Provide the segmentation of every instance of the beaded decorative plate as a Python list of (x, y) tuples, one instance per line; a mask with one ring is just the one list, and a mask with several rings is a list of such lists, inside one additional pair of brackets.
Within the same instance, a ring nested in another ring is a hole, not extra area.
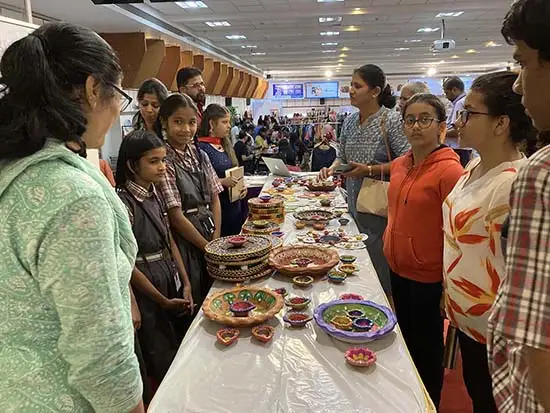
[(249, 281), (255, 280), (273, 275), (273, 271), (270, 267), (266, 267), (268, 268), (264, 271), (260, 273), (251, 276), (239, 278), (240, 277), (230, 277), (216, 276), (212, 276), (212, 278), (222, 281), (232, 283), (243, 283)]
[(219, 276), (225, 278), (243, 278), (247, 279), (252, 276), (256, 275), (263, 272), (267, 269), (269, 265), (267, 261), (258, 264), (246, 269), (236, 268), (222, 268), (214, 266), (207, 264), (207, 268), (210, 275), (213, 277)]
[(306, 186), (310, 191), (323, 192), (328, 192), (333, 191), (337, 187), (336, 183), (332, 182), (309, 182)]
[[(207, 317), (212, 320), (221, 324), (234, 327), (247, 327), (261, 324), (274, 317), (283, 307), (284, 301), (282, 296), (269, 289), (249, 286), (251, 287), (238, 287), (217, 292), (207, 297), (202, 306), (202, 309)], [(252, 303), (256, 306), (246, 317), (235, 317), (230, 310), (230, 305), (239, 301), (244, 301)]]
[(283, 247), (283, 240), (280, 238), (272, 237), (272, 243), (273, 245), (272, 250), (275, 250), (280, 248)]
[(239, 247), (234, 246), (228, 241), (230, 237), (223, 237), (210, 242), (205, 249), (207, 256), (212, 260), (220, 262), (239, 262), (254, 259), (265, 255), (271, 250), (272, 246), (271, 237), (259, 235), (243, 235), (247, 239), (243, 246)]
[(304, 210), (299, 210), (294, 213), (294, 216), (297, 220), (305, 222), (309, 225), (313, 224), (315, 222), (322, 222), (326, 223), (334, 218), (334, 214), (330, 211), (322, 209), (302, 209)]
[[(331, 248), (313, 245), (294, 245), (292, 246), (284, 247), (271, 253), (269, 259), (270, 265), (284, 275), (294, 277), (300, 275), (308, 275), (314, 277), (320, 277), (326, 275), (330, 269), (337, 265), (339, 261), (339, 255), (337, 251)], [(298, 261), (304, 261), (304, 265), (299, 265)]]
[(246, 267), (250, 267), (256, 265), (265, 261), (269, 258), (269, 254), (248, 260), (244, 261), (228, 262), (212, 260), (209, 256), (205, 255), (205, 258), (208, 264), (211, 266), (217, 267), (221, 269), (246, 269)]
[(254, 225), (253, 221), (248, 220), (243, 224), (242, 229), (242, 234), (249, 234), (270, 235), (271, 232), (280, 231), (280, 225), (274, 222), (268, 221), (266, 228), (259, 228)]
[(280, 208), (284, 207), (284, 200), (280, 198), (272, 198), (267, 202), (262, 201), (260, 198), (253, 198), (249, 199), (248, 204), (250, 209), (269, 209)]
[[(352, 343), (359, 343), (368, 342), (380, 338), (389, 333), (394, 329), (397, 321), (394, 313), (387, 307), (375, 303), (371, 301), (361, 300), (337, 300), (331, 302), (319, 305), (314, 312), (314, 319), (321, 329), (331, 336), (341, 341)], [(343, 323), (335, 321), (342, 319), (352, 319), (348, 316), (355, 310), (361, 313), (363, 317), (372, 321), (373, 325), (369, 331), (358, 331), (355, 327), (347, 328), (343, 328)]]

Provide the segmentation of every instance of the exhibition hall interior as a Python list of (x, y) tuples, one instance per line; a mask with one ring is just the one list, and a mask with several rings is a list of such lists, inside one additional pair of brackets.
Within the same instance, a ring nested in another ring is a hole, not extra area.
[(550, 260), (546, 254), (550, 239), (550, 133), (550, 1), (541, 0), (0, 0), (0, 371), (0, 411), (18, 413), (241, 413), (475, 413), (550, 412)]

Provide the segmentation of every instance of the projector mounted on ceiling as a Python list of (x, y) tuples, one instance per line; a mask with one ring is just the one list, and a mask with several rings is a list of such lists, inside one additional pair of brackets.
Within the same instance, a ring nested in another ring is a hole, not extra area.
[(441, 39), (437, 40), (436, 39), (431, 47), (431, 51), (433, 52), (442, 51), (447, 51), (455, 48), (456, 47), (456, 43), (454, 40), (450, 39), (445, 39), (445, 35), (446, 29), (444, 18), (441, 23)]

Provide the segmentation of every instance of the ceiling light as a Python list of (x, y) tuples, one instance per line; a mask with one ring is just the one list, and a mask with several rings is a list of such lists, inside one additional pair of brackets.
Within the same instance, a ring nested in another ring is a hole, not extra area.
[(457, 11), (453, 12), (443, 12), (436, 15), (436, 18), (442, 18), (453, 17), (457, 17), (461, 16), (464, 12), (465, 11)]
[(328, 70), (325, 73), (325, 77), (329, 78), (332, 77), (333, 73), (332, 71)]
[(263, 56), (267, 54), (264, 52), (252, 52), (251, 55), (254, 56)]
[(348, 57), (348, 55), (344, 53), (343, 53), (338, 56), (341, 58)]
[(207, 8), (207, 5), (202, 1), (179, 1), (181, 2), (176, 2), (175, 4), (182, 8), (187, 9)]
[(211, 27), (219, 27), (226, 26), (224, 27), (231, 26), (229, 22), (225, 21), (208, 21), (204, 23)]
[(489, 41), (485, 43), (485, 47), (490, 48), (496, 47), (500, 47), (503, 45), (493, 41)]
[(433, 67), (431, 67), (427, 70), (426, 74), (429, 76), (433, 76), (437, 73), (437, 69)]
[(321, 32), (320, 35), (323, 36), (336, 36), (340, 35), (340, 33), (336, 31), (329, 31), (325, 32)]
[(246, 36), (242, 35), (226, 35), (225, 37), (230, 40), (233, 40), (246, 39)]
[(356, 26), (349, 26), (344, 29), (344, 30), (348, 32), (351, 32), (360, 31), (360, 28)]
[(344, 59), (340, 59), (339, 58), (338, 63), (342, 63), (346, 61)]
[(395, 51), (407, 51), (411, 49), (407, 47), (400, 47), (398, 48), (394, 48)]
[(428, 33), (435, 32), (439, 30), (439, 28), (435, 28), (425, 27), (424, 28), (420, 28), (416, 31), (419, 33)]
[(255, 45), (241, 45), (241, 48), (244, 49), (255, 49), (259, 46)]
[(457, 59), (460, 57), (458, 55), (454, 55), (450, 57), (453, 59)]
[(320, 44), (323, 46), (336, 46), (339, 44), (336, 42), (324, 42)]
[(330, 49), (332, 50), (322, 50), (322, 53), (334, 53), (338, 51), (336, 50)]
[(341, 67), (342, 65), (342, 63), (338, 63), (338, 67)]
[(353, 15), (359, 15), (366, 14), (366, 11), (360, 8), (354, 8), (354, 10), (350, 13)]
[(420, 39), (413, 39), (411, 40), (404, 40), (404, 43), (419, 43), (423, 41)]
[(465, 52), (468, 54), (474, 54), (478, 53), (478, 51), (474, 49), (470, 49)]
[(342, 50), (340, 51), (345, 51), (343, 52), (348, 51), (351, 50), (347, 47), (344, 47), (340, 49)]
[(342, 21), (342, 17), (340, 16), (336, 16), (338, 17), (319, 17), (318, 19), (319, 23), (325, 23), (336, 22), (340, 22)]
[(317, 0), (317, 2), (322, 3), (337, 2), (342, 2), (345, 0)]

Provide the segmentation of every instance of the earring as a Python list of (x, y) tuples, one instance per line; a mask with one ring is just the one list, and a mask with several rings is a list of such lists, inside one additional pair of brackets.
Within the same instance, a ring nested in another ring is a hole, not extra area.
[(164, 141), (167, 141), (167, 134), (166, 129), (162, 129), (162, 136)]

